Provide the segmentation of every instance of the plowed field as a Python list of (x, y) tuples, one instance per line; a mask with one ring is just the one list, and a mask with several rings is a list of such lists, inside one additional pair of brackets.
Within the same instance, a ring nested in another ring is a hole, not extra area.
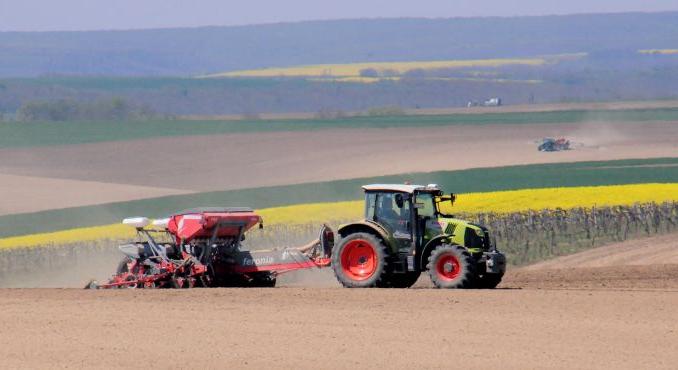
[[(523, 369), (528, 368), (676, 368), (678, 353), (678, 265), (666, 264), (675, 253), (675, 234), (597, 249), (561, 259), (562, 265), (543, 265), (511, 271), (500, 289), (489, 291), (430, 290), (424, 276), (415, 289), (339, 289), (328, 270), (288, 277), (277, 289), (227, 289), (87, 291), (76, 289), (0, 289), (0, 357), (5, 368), (100, 368), (123, 367), (173, 368), (199, 367), (216, 368), (495, 368)], [(639, 249), (654, 256), (639, 264), (627, 264), (628, 259), (614, 257)], [(567, 260), (594, 262), (568, 264)]]

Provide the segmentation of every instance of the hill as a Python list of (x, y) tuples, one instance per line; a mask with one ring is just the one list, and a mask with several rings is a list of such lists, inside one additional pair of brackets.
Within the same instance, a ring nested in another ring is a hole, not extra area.
[(678, 28), (678, 12), (631, 13), (499, 18), (411, 19), (386, 19), (318, 21), (230, 27), (117, 31), (65, 32), (0, 32), (0, 77), (34, 76), (56, 74), (135, 76), (142, 75), (171, 75), (186, 76), (237, 70), (309, 64), (364, 62), (405, 61), (528, 57), (538, 55), (617, 50), (648, 50), (674, 47)]

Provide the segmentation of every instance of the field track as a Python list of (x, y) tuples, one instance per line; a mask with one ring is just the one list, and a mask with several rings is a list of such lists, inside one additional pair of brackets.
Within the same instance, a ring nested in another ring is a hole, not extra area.
[[(678, 126), (673, 122), (628, 123), (608, 124), (598, 122), (586, 124), (539, 124), (463, 126), (429, 128), (352, 129), (299, 132), (272, 132), (160, 138), (109, 143), (94, 143), (49, 147), (0, 150), (0, 175), (44, 177), (49, 182), (53, 178), (83, 181), (73, 186), (72, 191), (98, 191), (97, 203), (105, 203), (120, 199), (120, 192), (89, 184), (84, 181), (141, 186), (161, 192), (174, 188), (181, 192), (235, 189), (425, 171), (450, 170), (478, 167), (491, 167), (525, 164), (674, 156), (678, 147)], [(53, 191), (48, 185), (41, 188), (35, 187), (15, 190), (22, 202), (11, 202), (6, 198), (0, 199), (0, 213), (8, 214), (71, 206), (67, 200), (52, 196)], [(542, 137), (563, 135), (585, 146), (568, 152), (554, 153), (538, 153), (534, 141)]]

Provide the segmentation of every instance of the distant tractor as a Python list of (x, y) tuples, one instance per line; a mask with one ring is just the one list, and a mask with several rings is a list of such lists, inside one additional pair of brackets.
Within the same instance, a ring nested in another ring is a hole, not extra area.
[(442, 213), (439, 206), (443, 202), (453, 203), (456, 197), (452, 194), (444, 195), (437, 185), (363, 185), (365, 193), (365, 220), (344, 225), (338, 229), (339, 240), (332, 252), (332, 265), (336, 278), (343, 286), (359, 288), (376, 287), (408, 288), (418, 280), (422, 271), (427, 271), (434, 285), (439, 288), (494, 288), (500, 283), (506, 268), (506, 258), (494, 245), (487, 228)]
[(501, 98), (495, 97), (496, 98), (491, 98), (483, 102), (483, 106), (488, 107), (497, 107), (502, 105), (502, 101)]
[(477, 101), (472, 100), (467, 102), (467, 106), (468, 108), (481, 106), (484, 107), (497, 107), (502, 106), (502, 102), (501, 98), (495, 97), (483, 101), (480, 103)]
[(560, 138), (556, 139), (552, 138), (544, 138), (538, 147), (538, 151), (549, 152), (562, 151), (571, 149), (571, 145), (570, 141), (564, 138)]

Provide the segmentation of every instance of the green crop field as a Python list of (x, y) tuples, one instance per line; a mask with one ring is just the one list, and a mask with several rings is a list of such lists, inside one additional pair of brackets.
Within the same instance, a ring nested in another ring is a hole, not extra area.
[(141, 215), (159, 217), (183, 209), (202, 206), (247, 206), (258, 208), (317, 202), (354, 200), (361, 198), (361, 185), (368, 183), (402, 183), (407, 180), (416, 183), (437, 183), (447, 191), (460, 193), (535, 188), (651, 183), (678, 183), (678, 158), (655, 159), (629, 160), (533, 165), (408, 174), (295, 185), (189, 194), (107, 204), (12, 215), (0, 216), (0, 237), (4, 237), (115, 223), (125, 217)]
[(479, 125), (486, 124), (514, 124), (537, 123), (544, 124), (600, 121), (618, 123), (678, 120), (678, 107), (658, 109), (611, 110), (587, 111), (581, 110), (565, 111), (472, 114), (436, 115), (419, 115), (380, 117), (355, 117), (340, 119), (322, 120), (318, 119), (296, 120), (210, 121), (188, 121), (172, 120), (129, 122), (0, 122), (0, 148), (29, 147), (140, 139), (156, 137), (275, 131), (297, 131), (350, 128), (434, 127), (467, 124)]

